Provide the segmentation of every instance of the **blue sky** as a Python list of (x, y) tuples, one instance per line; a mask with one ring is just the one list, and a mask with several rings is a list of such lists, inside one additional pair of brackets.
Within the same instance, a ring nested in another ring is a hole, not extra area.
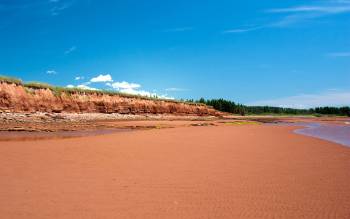
[(147, 95), (156, 94), (166, 97), (183, 98), (224, 98), (247, 104), (251, 104), (299, 107), (311, 107), (321, 105), (350, 105), (350, 0), (293, 0), (278, 1), (274, 0), (206, 0), (179, 0), (175, 1), (157, 0), (100, 1), (96, 0), (0, 0), (0, 74), (20, 77), (26, 81), (40, 81), (63, 86), (75, 86), (102, 89), (113, 89), (125, 92)]

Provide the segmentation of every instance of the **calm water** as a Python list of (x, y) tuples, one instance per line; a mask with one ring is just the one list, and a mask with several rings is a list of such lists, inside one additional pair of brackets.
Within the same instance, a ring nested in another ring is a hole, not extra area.
[(306, 128), (299, 129), (294, 131), (295, 133), (304, 135), (314, 137), (321, 139), (326, 140), (340, 144), (344, 146), (350, 147), (350, 125), (348, 124), (341, 125), (331, 124), (309, 123), (281, 123), (281, 125), (303, 126)]

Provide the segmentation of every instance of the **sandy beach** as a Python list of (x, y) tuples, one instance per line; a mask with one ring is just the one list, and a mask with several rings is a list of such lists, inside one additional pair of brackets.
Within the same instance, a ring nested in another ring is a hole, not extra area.
[(321, 0), (279, 1), (275, 0), (141, 1), (51, 0), (0, 0), (0, 219), (350, 219), (350, 0)]
[(330, 142), (296, 134), (292, 132), (295, 127), (256, 125), (228, 125), (223, 124), (215, 126), (191, 127), (181, 126), (174, 128), (143, 130), (77, 138), (31, 141), (16, 141), (0, 142), (0, 218), (190, 218), (350, 218), (350, 149)]

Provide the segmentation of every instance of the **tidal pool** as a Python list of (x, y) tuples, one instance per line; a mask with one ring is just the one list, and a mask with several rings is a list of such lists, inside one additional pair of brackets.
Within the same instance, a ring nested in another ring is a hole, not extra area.
[(33, 132), (25, 131), (0, 131), (0, 141), (6, 141), (27, 140), (37, 140), (46, 139), (67, 138), (77, 137), (92, 136), (101, 135), (114, 133), (119, 132), (125, 132), (132, 131), (132, 129), (126, 128), (115, 128), (111, 129), (100, 129), (88, 130), (66, 131), (42, 132), (42, 131)]
[(300, 126), (306, 127), (305, 128), (294, 130), (295, 133), (313, 137), (321, 139), (326, 140), (340, 144), (344, 146), (350, 147), (350, 126), (347, 122), (343, 125), (337, 124), (314, 123), (304, 123), (300, 122), (294, 123), (286, 123), (280, 122), (282, 123), (277, 123), (277, 125)]

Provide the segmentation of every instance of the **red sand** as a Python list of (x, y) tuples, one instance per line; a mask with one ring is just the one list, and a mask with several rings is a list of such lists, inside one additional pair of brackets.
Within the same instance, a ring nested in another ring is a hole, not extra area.
[(254, 125), (234, 126), (222, 125), (203, 127), (182, 127), (170, 129), (139, 131), (70, 139), (15, 142), (0, 142), (0, 218), (7, 218), (165, 218), (350, 218), (350, 149), (328, 142), (291, 133), (292, 127), (281, 127)]

